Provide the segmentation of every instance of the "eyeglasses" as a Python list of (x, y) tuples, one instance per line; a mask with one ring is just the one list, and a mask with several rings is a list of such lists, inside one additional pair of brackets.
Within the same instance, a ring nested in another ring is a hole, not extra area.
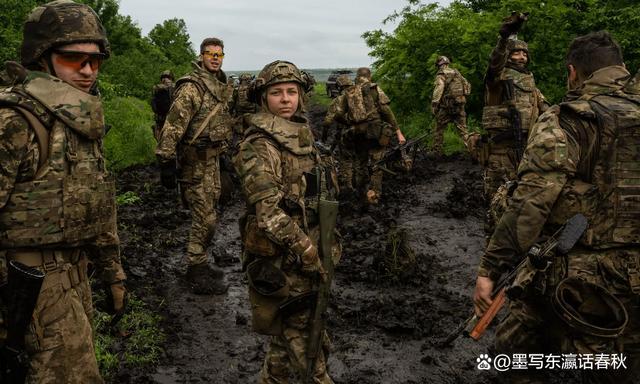
[(82, 70), (88, 63), (94, 72), (99, 69), (106, 56), (104, 53), (91, 53), (79, 51), (53, 50), (57, 55), (55, 59), (56, 63), (75, 70)]
[(212, 52), (205, 51), (203, 54), (204, 57), (209, 58), (218, 58), (223, 59), (225, 55), (224, 53), (220, 53), (216, 52), (212, 53)]

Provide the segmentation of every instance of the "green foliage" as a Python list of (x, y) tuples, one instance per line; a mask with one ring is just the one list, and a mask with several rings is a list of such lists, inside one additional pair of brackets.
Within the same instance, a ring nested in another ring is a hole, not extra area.
[(130, 97), (115, 97), (104, 101), (105, 119), (106, 123), (111, 126), (104, 143), (105, 155), (108, 167), (115, 172), (136, 164), (148, 164), (155, 161), (154, 151), (156, 143), (152, 133), (153, 115), (149, 105), (141, 100)]
[(412, 121), (411, 115), (423, 113), (430, 104), (436, 70), (435, 61), (438, 55), (446, 55), (452, 59), (452, 66), (460, 70), (472, 85), (472, 94), (468, 100), (467, 110), (472, 118), (480, 120), (483, 101), (483, 79), (488, 63), (489, 56), (497, 41), (501, 20), (513, 10), (529, 11), (531, 15), (518, 37), (528, 42), (532, 60), (530, 67), (536, 78), (537, 85), (552, 103), (559, 102), (565, 91), (566, 73), (564, 58), (570, 41), (577, 36), (606, 28), (622, 46), (627, 66), (635, 70), (640, 63), (640, 41), (637, 37), (640, 18), (640, 9), (631, 1), (583, 0), (541, 2), (530, 0), (479, 0), (455, 1), (443, 9), (436, 4), (423, 5), (414, 0), (410, 0), (404, 9), (388, 17), (387, 20), (400, 20), (397, 28), (391, 33), (375, 30), (364, 33), (363, 37), (371, 50), (370, 55), (374, 57), (374, 77), (393, 101), (393, 107), (400, 121)]
[(313, 104), (317, 104), (327, 106), (331, 103), (332, 99), (327, 96), (326, 87), (326, 83), (322, 82), (318, 82), (314, 85), (314, 89), (311, 98), (310, 102)]
[[(106, 313), (96, 310), (94, 320), (95, 338), (94, 342), (96, 355), (101, 374), (107, 380), (122, 367), (130, 368), (148, 366), (158, 363), (166, 336), (160, 326), (161, 316), (151, 309), (141, 300), (130, 293), (126, 312), (114, 328), (111, 323), (113, 317)], [(94, 300), (98, 305), (105, 300), (104, 295), (94, 293)]]
[(183, 63), (188, 63), (194, 59), (196, 54), (189, 42), (189, 35), (187, 32), (186, 23), (181, 19), (173, 18), (175, 19), (166, 20), (161, 24), (157, 24), (149, 33), (149, 38), (156, 47), (162, 47), (166, 57), (171, 63), (179, 65)]
[(124, 193), (116, 196), (116, 201), (117, 205), (131, 205), (137, 203), (141, 201), (141, 199), (135, 192), (131, 191), (128, 191)]

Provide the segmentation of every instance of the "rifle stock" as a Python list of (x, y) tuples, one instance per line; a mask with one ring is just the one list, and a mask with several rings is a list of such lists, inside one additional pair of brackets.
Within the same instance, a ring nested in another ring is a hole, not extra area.
[(493, 298), (492, 303), (475, 325), (469, 334), (469, 336), (476, 341), (480, 339), (486, 330), (489, 325), (493, 320), (500, 310), (504, 305), (506, 297), (506, 288), (502, 287), (498, 293)]

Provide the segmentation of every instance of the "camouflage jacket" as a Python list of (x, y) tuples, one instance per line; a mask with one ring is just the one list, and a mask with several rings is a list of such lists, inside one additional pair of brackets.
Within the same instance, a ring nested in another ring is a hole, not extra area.
[[(104, 123), (101, 103), (98, 97), (87, 94), (56, 78), (42, 72), (30, 71), (24, 80), (0, 93), (0, 259), (4, 259), (3, 250), (15, 248), (53, 248), (86, 247), (104, 282), (111, 283), (124, 280), (125, 276), (121, 266), (115, 215), (115, 184), (106, 171), (102, 151), (102, 140), (104, 133)], [(39, 134), (32, 125), (27, 115), (40, 121)], [(43, 210), (33, 210), (34, 205), (50, 208)]]
[(589, 227), (580, 242), (586, 247), (598, 249), (640, 244), (640, 201), (637, 197), (637, 185), (640, 175), (637, 159), (640, 152), (640, 141), (637, 132), (640, 122), (640, 89), (635, 82), (628, 82), (630, 75), (624, 67), (612, 66), (598, 70), (578, 89), (568, 94), (566, 102), (552, 107), (542, 115), (532, 129), (526, 149), (518, 169), (519, 183), (507, 208), (499, 222), (479, 265), (479, 275), (491, 277), (496, 282), (503, 273), (514, 267), (518, 260), (537, 240), (543, 231), (550, 232), (575, 213), (584, 213), (589, 220)]
[[(303, 242), (309, 236), (302, 215), (309, 207), (307, 186), (309, 182), (305, 174), (311, 173), (320, 160), (313, 145), (313, 135), (307, 120), (302, 117), (294, 116), (291, 121), (280, 118), (270, 113), (262, 112), (248, 117), (249, 127), (245, 132), (245, 136), (234, 159), (235, 168), (242, 182), (242, 188), (249, 207), (249, 213), (256, 216), (258, 228), (272, 241), (279, 246), (287, 249)], [(300, 255), (305, 249), (293, 249), (294, 254)]]
[(161, 132), (160, 140), (156, 149), (156, 155), (165, 162), (175, 158), (178, 144), (192, 145), (205, 148), (222, 145), (231, 138), (233, 121), (230, 113), (233, 94), (233, 89), (227, 82), (225, 73), (220, 70), (217, 76), (204, 69), (194, 62), (194, 71), (176, 82), (173, 101)]
[(432, 103), (439, 103), (447, 99), (460, 98), (460, 102), (465, 102), (465, 96), (469, 94), (470, 90), (470, 84), (456, 69), (446, 66), (438, 71), (435, 79), (432, 99)]
[(399, 126), (393, 113), (389, 105), (391, 100), (376, 83), (366, 82), (361, 82), (345, 89), (341, 93), (336, 99), (334, 99), (329, 107), (323, 124), (328, 125), (335, 121), (348, 126), (353, 124), (349, 117), (349, 105), (347, 91), (356, 87), (368, 87), (372, 90), (375, 90), (371, 94), (378, 113), (381, 120), (392, 126), (395, 130), (399, 130)]

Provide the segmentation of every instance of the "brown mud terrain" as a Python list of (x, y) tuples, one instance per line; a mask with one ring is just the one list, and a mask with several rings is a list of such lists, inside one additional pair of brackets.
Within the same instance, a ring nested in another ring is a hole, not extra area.
[[(493, 339), (493, 325), (479, 342), (461, 337), (449, 347), (437, 348), (432, 342), (444, 336), (469, 314), (477, 264), (484, 243), (481, 169), (462, 156), (432, 159), (418, 151), (412, 173), (386, 177), (381, 206), (366, 210), (348, 204), (341, 211), (339, 224), (344, 249), (341, 262), (337, 267), (328, 314), (328, 329), (333, 342), (333, 350), (328, 363), (331, 376), (337, 384), (358, 383), (489, 383), (495, 380), (494, 371), (481, 371), (476, 368), (478, 355), (488, 352)], [(216, 234), (210, 248), (210, 261), (223, 268), (230, 287), (226, 294), (218, 296), (199, 296), (190, 292), (184, 280), (185, 265), (184, 254), (190, 219), (189, 212), (181, 207), (176, 194), (160, 187), (156, 167), (142, 167), (123, 172), (119, 178), (119, 193), (135, 191), (141, 199), (139, 203), (119, 207), (120, 233), (123, 245), (123, 256), (130, 289), (163, 315), (163, 329), (167, 334), (166, 351), (158, 366), (145, 370), (120, 370), (112, 382), (158, 383), (256, 383), (268, 338), (252, 333), (246, 280), (241, 269), (238, 219), (245, 209), (238, 190), (221, 205)], [(315, 108), (310, 115), (315, 123), (322, 112)]]

